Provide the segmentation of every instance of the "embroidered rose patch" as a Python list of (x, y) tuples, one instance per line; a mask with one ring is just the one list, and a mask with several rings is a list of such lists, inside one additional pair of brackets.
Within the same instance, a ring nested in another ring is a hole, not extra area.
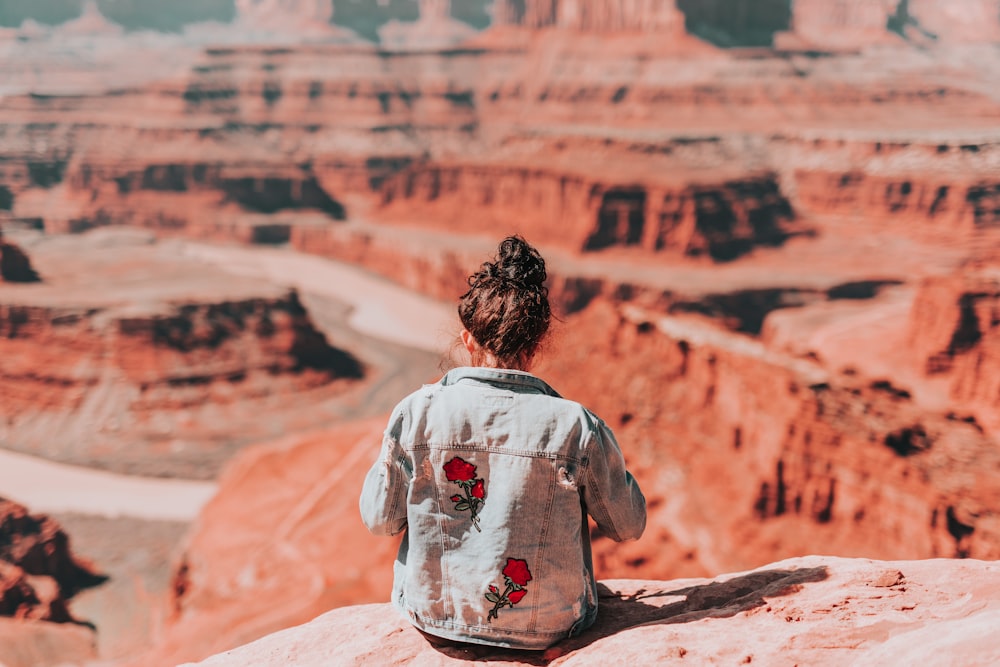
[(454, 457), (443, 466), (448, 481), (458, 484), (464, 495), (456, 494), (451, 496), (450, 500), (455, 503), (455, 510), (461, 512), (469, 511), (474, 527), (481, 532), (478, 515), (480, 509), (485, 502), (485, 486), (484, 479), (476, 477), (476, 466), (465, 461), (458, 457)]
[(526, 561), (521, 559), (508, 558), (506, 566), (502, 570), (506, 586), (502, 595), (496, 585), (489, 585), (485, 598), (494, 604), (488, 615), (488, 623), (498, 616), (498, 611), (506, 606), (513, 606), (522, 600), (528, 591), (525, 587), (532, 577)]

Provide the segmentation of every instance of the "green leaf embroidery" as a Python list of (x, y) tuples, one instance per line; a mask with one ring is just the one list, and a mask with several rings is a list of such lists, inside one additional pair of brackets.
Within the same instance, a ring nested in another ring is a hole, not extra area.
[(497, 603), (501, 600), (500, 599), (498, 595), (491, 592), (488, 592), (485, 596), (488, 601), (493, 603)]

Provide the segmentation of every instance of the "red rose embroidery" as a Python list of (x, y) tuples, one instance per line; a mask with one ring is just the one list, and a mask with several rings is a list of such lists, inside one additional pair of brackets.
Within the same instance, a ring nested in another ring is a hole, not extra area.
[(448, 480), (454, 482), (466, 482), (475, 479), (476, 466), (468, 463), (459, 457), (455, 457), (444, 465), (444, 469)]
[(455, 510), (460, 512), (469, 511), (474, 527), (481, 532), (478, 515), (481, 507), (485, 502), (485, 490), (484, 479), (476, 477), (476, 466), (465, 461), (459, 457), (454, 457), (444, 465), (445, 476), (448, 480), (459, 485), (465, 496), (457, 494), (450, 497), (451, 501), (455, 503)]
[(524, 586), (532, 579), (531, 574), (528, 568), (526, 561), (519, 559), (508, 558), (507, 563), (502, 572), (506, 578), (519, 586)]
[(501, 596), (497, 586), (489, 584), (488, 591), (485, 595), (486, 599), (494, 604), (488, 615), (488, 623), (498, 616), (498, 611), (506, 606), (513, 606), (522, 600), (528, 591), (524, 587), (532, 578), (531, 574), (526, 561), (521, 559), (508, 558), (506, 566), (502, 570), (506, 586), (505, 590)]
[(518, 589), (510, 592), (507, 596), (511, 604), (517, 604), (527, 593), (527, 589)]

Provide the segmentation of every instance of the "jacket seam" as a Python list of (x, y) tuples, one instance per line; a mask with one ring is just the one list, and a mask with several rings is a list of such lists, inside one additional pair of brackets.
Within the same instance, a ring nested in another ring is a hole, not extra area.
[[(546, 573), (544, 569), (546, 562), (542, 555), (545, 548), (548, 529), (551, 518), (556, 488), (555, 480), (550, 476), (548, 488), (548, 497), (543, 515), (543, 521), (538, 542), (536, 548), (534, 565), (537, 569), (537, 576), (539, 581), (544, 579)], [(537, 626), (539, 609), (537, 596), (533, 601), (529, 619), (528, 626), (529, 632)]]
[(410, 452), (435, 450), (442, 451), (471, 451), (495, 453), (532, 458), (542, 458), (552, 460), (564, 460), (571, 461), (577, 464), (585, 464), (588, 457), (578, 457), (571, 454), (565, 454), (532, 450), (512, 449), (507, 447), (475, 444), (440, 444), (423, 443), (417, 444), (400, 445), (406, 451)]
[[(619, 542), (623, 541), (608, 510), (606, 501), (601, 491), (600, 486), (593, 477), (589, 465), (587, 471), (588, 478), (591, 483), (590, 485), (594, 492), (595, 498), (603, 516), (607, 522), (606, 528), (610, 532), (610, 536), (614, 541)], [(605, 530), (605, 525), (600, 527)], [(593, 431), (591, 434), (593, 440)]]
[[(392, 491), (392, 499), (387, 518), (391, 521), (390, 526), (394, 525), (396, 521), (396, 511), (399, 504), (400, 489), (398, 488), (400, 480), (394, 478), (399, 477), (399, 470), (401, 462), (405, 460), (405, 456), (400, 455), (393, 457), (392, 462), (387, 464), (387, 475), (393, 475), (392, 471), (388, 469), (391, 466), (395, 466), (397, 471), (394, 477), (390, 482), (397, 482), (389, 485)], [(405, 531), (405, 523), (403, 528), (395, 530), (391, 526), (388, 533), (391, 537)]]

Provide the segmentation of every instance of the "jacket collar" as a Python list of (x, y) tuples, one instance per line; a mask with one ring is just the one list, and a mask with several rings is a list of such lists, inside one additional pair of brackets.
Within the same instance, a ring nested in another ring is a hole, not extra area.
[(471, 380), (495, 385), (503, 384), (526, 388), (551, 396), (560, 397), (558, 393), (542, 380), (528, 372), (510, 369), (500, 369), (480, 367), (470, 367), (466, 366), (453, 369), (446, 373), (438, 383), (444, 386), (453, 385), (463, 380)]

